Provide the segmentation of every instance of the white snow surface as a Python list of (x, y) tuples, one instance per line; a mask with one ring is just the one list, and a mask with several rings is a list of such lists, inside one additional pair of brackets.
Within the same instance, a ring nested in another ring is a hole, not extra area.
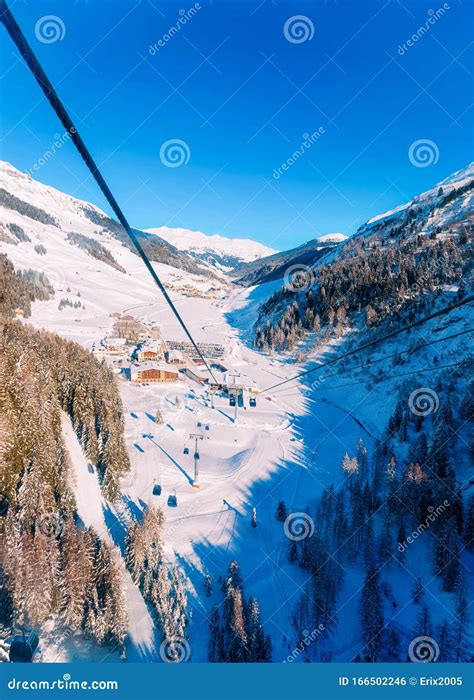
[[(404, 211), (413, 206), (424, 206), (433, 202), (438, 195), (439, 189), (441, 186), (445, 195), (468, 184), (474, 177), (474, 162), (473, 162), (443, 180), (429, 190), (417, 196), (413, 199), (390, 210), (369, 219), (364, 227), (370, 228), (370, 225), (392, 218)], [(446, 207), (449, 217), (443, 216), (444, 212), (436, 212), (430, 228), (444, 224), (459, 214), (459, 208), (472, 204), (473, 198), (472, 190), (471, 193), (464, 196), (458, 205), (454, 210), (450, 207)]]
[[(341, 462), (345, 452), (354, 454), (358, 438), (363, 437), (370, 456), (376, 438), (381, 436), (394, 403), (398, 381), (369, 385), (370, 375), (362, 370), (361, 385), (335, 388), (359, 377), (347, 368), (347, 376), (333, 377), (311, 384), (318, 374), (257, 396), (257, 407), (249, 407), (248, 396), (236, 419), (226, 399), (217, 397), (213, 408), (204, 386), (186, 378), (175, 384), (137, 386), (118, 376), (125, 417), (125, 432), (132, 468), (122, 481), (123, 499), (114, 509), (103, 501), (96, 474), (92, 474), (67, 417), (63, 417), (63, 430), (72, 466), (72, 476), (79, 517), (117, 548), (117, 556), (122, 556), (127, 524), (148, 505), (162, 507), (165, 513), (165, 557), (181, 566), (187, 579), (192, 613), (190, 632), (191, 661), (207, 661), (208, 619), (213, 605), (222, 601), (218, 577), (224, 575), (232, 558), (240, 562), (247, 596), (256, 595), (260, 601), (265, 631), (272, 636), (274, 661), (283, 661), (298, 643), (290, 620), (308, 574), (287, 561), (288, 540), (274, 514), (278, 501), (284, 499), (289, 511), (301, 512), (312, 506), (325, 487), (342, 484)], [(34, 303), (29, 323), (76, 341), (87, 348), (113, 330), (111, 312), (127, 313), (159, 325), (164, 339), (184, 339), (170, 310), (147, 277), (141, 261), (112, 237), (95, 234), (96, 226), (82, 216), (74, 199), (45, 186), (7, 166), (0, 170), (0, 186), (56, 216), (62, 228), (47, 226), (7, 209), (0, 208), (0, 223), (14, 222), (22, 226), (33, 242), (15, 245), (0, 243), (0, 252), (6, 252), (16, 267), (45, 271), (57, 290), (54, 300)], [(206, 298), (184, 297), (179, 288), (190, 281), (205, 295), (211, 283), (161, 264), (154, 263), (196, 340), (222, 343), (226, 349), (222, 363), (231, 373), (239, 373), (238, 382), (265, 389), (303, 369), (285, 358), (264, 356), (243, 343), (255, 318), (256, 305), (273, 291), (277, 282), (251, 289), (222, 286), (216, 295)], [(146, 604), (124, 568), (129, 618), (128, 660), (157, 660), (159, 640)], [(360, 636), (357, 621), (357, 598), (349, 588), (343, 614), (345, 634), (340, 636), (333, 660), (349, 660)], [(66, 242), (65, 234), (70, 229), (100, 240), (128, 272), (124, 275)], [(453, 333), (466, 327), (467, 316), (456, 312), (432, 325)], [(189, 434), (200, 434), (199, 489), (192, 488), (194, 443)], [(400, 622), (410, 628), (412, 612), (408, 591), (402, 593)], [(77, 291), (86, 309), (57, 308), (61, 297), (76, 299)], [(371, 351), (370, 361), (410, 342), (402, 336), (389, 347)], [(416, 369), (433, 359), (428, 350), (422, 358), (408, 359), (404, 369)], [(210, 599), (204, 596), (203, 572), (211, 573), (215, 589)], [(427, 555), (421, 544), (410, 549), (410, 556), (422, 560)], [(60, 660), (82, 658), (72, 647), (67, 647)], [(436, 578), (429, 587), (448, 605)], [(176, 491), (178, 508), (167, 507), (167, 496)], [(323, 348), (311, 362), (333, 352), (337, 346)], [(48, 254), (40, 257), (32, 247), (41, 242)], [(253, 507), (257, 512), (258, 528), (249, 526)], [(451, 355), (462, 356), (463, 335)], [(162, 485), (162, 496), (152, 495), (154, 482)], [(154, 421), (158, 407), (165, 421), (161, 426)], [(424, 386), (429, 376), (420, 374), (418, 386)], [(347, 586), (355, 584), (351, 573)]]
[(233, 257), (242, 262), (249, 262), (276, 253), (276, 250), (251, 239), (230, 238), (219, 235), (211, 235), (183, 228), (172, 228), (163, 225), (162, 227), (147, 229), (148, 233), (156, 234), (179, 249), (187, 252), (206, 253), (216, 253), (221, 257)]
[(321, 242), (338, 242), (336, 243), (342, 242), (348, 239), (348, 236), (342, 233), (329, 233), (318, 237), (317, 240)]

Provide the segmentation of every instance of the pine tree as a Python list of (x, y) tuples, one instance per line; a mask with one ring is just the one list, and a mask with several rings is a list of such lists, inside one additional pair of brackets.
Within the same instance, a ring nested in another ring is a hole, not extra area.
[(285, 504), (284, 501), (279, 501), (277, 507), (275, 516), (276, 518), (279, 522), (283, 522), (287, 519), (288, 515), (287, 509)]
[(474, 553), (474, 495), (471, 495), (467, 503), (466, 508), (466, 514), (464, 522), (463, 534), (463, 538), (464, 544), (467, 550)]
[(441, 624), (437, 626), (436, 638), (440, 652), (437, 660), (441, 663), (445, 663), (453, 660), (453, 638), (450, 625), (445, 619)]
[(368, 478), (368, 463), (367, 450), (364, 443), (362, 438), (359, 438), (357, 448), (356, 459), (358, 464), (360, 477), (361, 482), (364, 483)]
[(350, 458), (347, 452), (346, 452), (343, 459), (342, 466), (343, 471), (346, 478), (347, 483), (350, 487), (352, 484), (354, 476), (359, 472), (359, 466), (357, 461), (357, 457)]
[(257, 517), (256, 508), (253, 508), (252, 510), (251, 523), (252, 528), (256, 528), (257, 526)]
[(212, 581), (211, 577), (209, 573), (206, 573), (204, 578), (204, 582), (205, 592), (206, 597), (211, 597), (213, 593)]
[(413, 638), (424, 636), (432, 637), (433, 631), (433, 627), (430, 613), (428, 608), (426, 604), (423, 604), (419, 615), (415, 623), (413, 630)]
[(372, 566), (367, 573), (362, 591), (360, 603), (360, 619), (363, 643), (362, 656), (366, 662), (376, 662), (380, 658), (382, 639), (381, 637), (384, 626), (384, 620), (383, 603), (380, 591), (380, 587), (378, 571)]
[(225, 655), (224, 632), (221, 626), (219, 612), (217, 606), (214, 606), (211, 613), (210, 620), (210, 631), (208, 651), (208, 661), (217, 663), (225, 660)]
[(469, 632), (469, 603), (466, 596), (466, 589), (464, 580), (460, 579), (459, 585), (456, 595), (456, 610), (455, 623), (453, 633), (453, 641), (454, 661), (458, 663), (466, 661), (471, 658), (471, 648)]
[(298, 559), (298, 552), (297, 543), (295, 540), (291, 540), (289, 544), (288, 555), (288, 560), (291, 564), (292, 563), (296, 562)]
[(413, 603), (418, 604), (422, 603), (424, 596), (424, 586), (420, 578), (417, 578), (414, 586), (412, 590), (412, 597)]
[(387, 630), (386, 637), (386, 643), (385, 641), (386, 651), (384, 657), (384, 661), (395, 663), (400, 661), (401, 649), (401, 643), (400, 636), (396, 629), (393, 626), (389, 625)]

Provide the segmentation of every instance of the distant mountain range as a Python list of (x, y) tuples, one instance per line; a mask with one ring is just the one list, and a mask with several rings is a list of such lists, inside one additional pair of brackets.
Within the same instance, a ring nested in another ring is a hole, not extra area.
[(247, 263), (236, 266), (230, 273), (236, 283), (243, 286), (251, 286), (276, 280), (283, 278), (290, 267), (298, 266), (311, 267), (348, 238), (342, 234), (329, 234), (318, 239), (314, 239), (296, 248), (281, 252)]
[(164, 226), (163, 227), (147, 229), (147, 233), (153, 234), (170, 243), (178, 249), (187, 253), (197, 260), (204, 262), (212, 266), (225, 271), (245, 262), (250, 262), (273, 254), (278, 251), (250, 239), (234, 239), (218, 235), (209, 235), (199, 231), (194, 231), (183, 228), (171, 228)]

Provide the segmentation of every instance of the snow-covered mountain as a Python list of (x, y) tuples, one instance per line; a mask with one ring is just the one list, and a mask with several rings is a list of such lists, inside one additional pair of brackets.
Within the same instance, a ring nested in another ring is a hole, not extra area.
[(148, 233), (154, 234), (174, 245), (178, 249), (184, 251), (196, 258), (221, 269), (230, 269), (243, 262), (249, 262), (276, 253), (277, 251), (251, 239), (233, 239), (219, 235), (209, 235), (199, 231), (194, 231), (183, 228), (172, 228), (164, 226), (157, 228), (146, 229)]
[[(360, 631), (369, 625), (360, 612), (372, 589), (360, 586), (368, 574), (367, 551), (381, 563), (375, 598), (383, 602), (384, 624), (399, 636), (399, 645), (383, 636), (379, 660), (404, 660), (421, 607), (409, 595), (422, 561), (426, 563), (426, 601), (443, 599), (443, 606), (429, 606), (435, 630), (457, 610), (448, 575), (435, 569), (438, 538), (425, 533), (399, 557), (400, 523), (409, 532), (427, 503), (443, 503), (442, 476), (422, 464), (423, 472), (412, 470), (407, 460), (418, 459), (423, 435), (432, 455), (447, 456), (438, 446), (448, 398), (453, 407), (459, 443), (452, 451), (453, 472), (461, 495), (471, 479), (467, 446), (471, 438), (466, 390), (472, 313), (467, 306), (424, 324), (422, 334), (400, 335), (289, 385), (283, 392), (273, 384), (295, 377), (297, 369), (279, 349), (299, 352), (305, 370), (359, 345), (378, 332), (364, 308), (368, 302), (381, 318), (384, 306), (398, 296), (407, 300), (426, 283), (426, 298), (408, 310), (415, 316), (448, 303), (458, 292), (459, 278), (454, 274), (467, 262), (468, 246), (462, 228), (473, 216), (471, 180), (459, 174), (433, 189), (431, 197), (395, 216), (382, 219), (357, 240), (334, 233), (291, 250), (242, 265), (248, 272), (274, 279), (251, 290), (180, 269), (178, 265), (198, 265), (197, 261), (150, 232), (144, 240), (169, 258), (154, 263), (196, 340), (222, 346), (225, 382), (238, 370), (239, 382), (253, 390), (254, 405), (247, 397), (236, 422), (227, 396), (216, 394), (210, 403), (206, 386), (183, 372), (176, 384), (133, 384), (118, 366), (131, 360), (110, 355), (105, 360), (115, 373), (124, 410), (125, 440), (131, 468), (119, 482), (123, 496), (117, 504), (105, 504), (97, 467), (91, 471), (87, 445), (65, 413), (61, 415), (62, 438), (70, 463), (69, 483), (79, 522), (94, 529), (102, 543), (112, 547), (122, 577), (128, 620), (125, 648), (127, 661), (160, 661), (163, 638), (146, 593), (126, 566), (120, 546), (125, 531), (140, 520), (144, 505), (164, 508), (163, 558), (186, 572), (186, 595), (193, 613), (186, 631), (193, 662), (206, 662), (215, 628), (208, 625), (213, 611), (220, 606), (218, 625), (228, 625), (219, 582), (231, 561), (239, 562), (246, 593), (258, 602), (265, 631), (272, 639), (274, 661), (352, 661), (363, 651)], [(115, 316), (128, 313), (150, 328), (157, 324), (165, 342), (183, 337), (173, 316), (144, 273), (142, 261), (124, 244), (116, 223), (95, 207), (36, 182), (6, 164), (0, 170), (0, 253), (6, 253), (17, 269), (45, 273), (57, 294), (33, 302), (27, 323), (75, 341), (86, 348), (101, 347), (101, 340), (115, 332)], [(281, 291), (281, 271), (298, 264), (317, 266), (323, 259), (337, 262), (326, 271), (325, 300), (301, 292), (281, 293), (265, 316), (272, 323), (289, 311), (272, 338), (279, 342), (270, 356), (243, 341), (253, 324), (254, 309), (273, 289)], [(104, 656), (118, 662), (118, 648), (78, 645), (79, 635), (63, 634), (63, 617), (55, 610), (40, 627), (41, 661), (102, 660)], [(20, 384), (25, 395), (43, 401), (42, 376), (19, 341), (14, 354), (2, 353), (20, 377), (22, 364), (38, 381)], [(288, 513), (285, 523), (303, 515), (302, 525), (338, 558), (320, 567), (315, 558), (324, 550), (293, 541), (281, 518)], [(332, 631), (302, 649), (302, 633), (316, 624), (312, 616), (322, 600)], [(199, 490), (192, 487), (193, 445), (188, 436), (202, 428)], [(436, 400), (432, 416), (411, 410), (409, 401), (423, 391)], [(356, 518), (369, 511), (369, 503), (380, 503), (370, 530), (357, 526)], [(321, 323), (309, 325), (309, 295), (317, 303)], [(393, 500), (393, 487), (409, 489), (410, 501)], [(317, 586), (294, 588), (317, 569)], [(72, 356), (65, 382), (81, 372)], [(346, 487), (344, 472), (350, 466), (355, 489)], [(389, 460), (394, 467), (389, 479), (370, 477), (385, 473)], [(440, 267), (436, 253), (455, 252)], [(336, 485), (337, 498), (319, 500)], [(406, 278), (398, 284), (399, 265), (405, 265)], [(416, 266), (406, 267), (408, 255), (416, 255)], [(178, 499), (175, 508), (166, 503), (170, 493)], [(446, 535), (447, 547), (456, 550), (456, 541)], [(282, 345), (296, 334), (296, 346)], [(357, 260), (365, 255), (368, 263), (357, 268)], [(23, 415), (34, 421), (35, 413), (18, 410)], [(344, 620), (333, 614), (344, 608)], [(329, 303), (335, 314), (330, 323)], [(32, 279), (40, 287), (41, 275)], [(367, 480), (362, 492), (359, 479)]]
[(320, 236), (315, 240), (325, 243), (340, 243), (348, 239), (348, 236), (342, 233), (331, 233)]
[[(122, 227), (99, 208), (87, 202), (64, 193), (52, 187), (45, 185), (7, 163), (0, 161), (0, 222), (3, 226), (0, 237), (3, 242), (14, 244), (19, 242), (9, 227), (12, 223), (27, 230), (27, 236), (20, 239), (22, 244), (29, 243), (28, 229), (33, 223), (36, 234), (47, 238), (64, 242), (68, 249), (71, 245), (87, 246), (90, 255), (93, 249), (103, 257), (108, 254), (115, 256), (117, 265), (129, 269), (117, 260), (124, 257), (126, 248), (135, 255), (134, 250)], [(192, 274), (217, 279), (215, 271), (203, 261), (198, 261), (161, 238), (135, 229), (136, 234), (149, 259)], [(83, 237), (81, 242), (76, 234)], [(21, 252), (27, 249), (26, 244)]]
[[(407, 203), (370, 219), (350, 239), (324, 243), (319, 239), (293, 250), (259, 261), (260, 268), (249, 270), (247, 266), (237, 283), (250, 285), (260, 282), (281, 279), (281, 285), (261, 307), (256, 324), (257, 347), (292, 349), (312, 326), (312, 314), (318, 314), (317, 326), (321, 320), (329, 324), (329, 318), (319, 319), (320, 312), (328, 309), (331, 304), (337, 309), (342, 300), (344, 306), (343, 315), (348, 312), (355, 316), (363, 309), (374, 324), (421, 293), (428, 294), (435, 289), (441, 290), (463, 277), (464, 287), (469, 285), (469, 248), (474, 230), (474, 164), (470, 164)], [(296, 279), (296, 285), (302, 284), (302, 293), (298, 295), (288, 281), (288, 277), (305, 273), (303, 281)], [(307, 319), (305, 330), (299, 327), (301, 317)], [(330, 246), (328, 255), (318, 246)], [(307, 295), (309, 288), (311, 292), (310, 302)]]
[(289, 269), (304, 268), (312, 267), (324, 258), (344, 242), (348, 238), (343, 234), (338, 233), (334, 234), (328, 234), (317, 239), (314, 239), (295, 248), (270, 255), (247, 263), (243, 263), (231, 271), (232, 276), (237, 284), (245, 286), (251, 286), (276, 280), (283, 279)]
[(468, 208), (473, 199), (472, 184), (474, 177), (474, 161), (464, 168), (457, 171), (437, 184), (432, 188), (415, 197), (411, 200), (381, 214), (375, 216), (370, 219), (358, 230), (357, 235), (370, 233), (375, 228), (390, 222), (390, 225), (403, 222), (409, 215), (413, 218), (427, 220), (423, 233), (431, 233), (435, 227), (445, 225), (468, 213)]

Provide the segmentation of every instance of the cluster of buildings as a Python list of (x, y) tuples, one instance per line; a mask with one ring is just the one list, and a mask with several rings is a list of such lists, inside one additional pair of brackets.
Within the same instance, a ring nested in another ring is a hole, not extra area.
[[(200, 360), (199, 355), (191, 342), (187, 341), (167, 341), (166, 344), (169, 351), (176, 351), (182, 354), (183, 356), (193, 360)], [(196, 343), (200, 351), (205, 358), (211, 360), (218, 360), (224, 357), (225, 349), (221, 344), (213, 343)]]
[[(179, 381), (179, 372), (200, 383), (205, 383), (207, 379), (199, 375), (198, 365), (202, 362), (193, 345), (185, 341), (164, 341), (161, 337), (159, 329), (138, 321), (132, 316), (125, 316), (115, 313), (110, 315), (115, 319), (114, 334), (95, 343), (92, 350), (95, 354), (113, 357), (114, 372), (127, 376), (131, 382), (139, 384), (174, 382)], [(199, 343), (199, 349), (209, 361), (221, 359), (224, 355), (224, 346), (216, 343)], [(225, 370), (223, 365), (217, 364), (213, 367)]]

